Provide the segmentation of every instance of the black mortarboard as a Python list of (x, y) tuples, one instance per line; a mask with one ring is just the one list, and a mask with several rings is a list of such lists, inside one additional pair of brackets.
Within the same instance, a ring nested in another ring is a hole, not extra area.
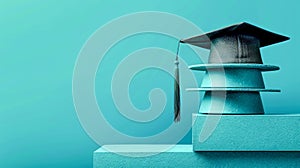
[(288, 40), (289, 37), (284, 36), (268, 31), (245, 22), (243, 22), (231, 26), (207, 33), (189, 38), (181, 40), (182, 43), (186, 43), (211, 50), (210, 54), (209, 63), (257, 63), (262, 63), (259, 48), (284, 41)]

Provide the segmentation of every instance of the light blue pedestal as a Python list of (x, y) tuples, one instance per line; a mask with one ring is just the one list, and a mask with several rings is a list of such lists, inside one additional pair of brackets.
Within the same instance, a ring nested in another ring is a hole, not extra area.
[[(195, 122), (193, 126), (193, 149), (196, 151), (300, 151), (300, 115), (221, 115), (215, 115), (193, 114), (193, 118)], [(209, 119), (208, 124), (204, 124), (208, 118)]]
[[(132, 157), (124, 156), (114, 153), (106, 151), (100, 148), (94, 152), (93, 160), (94, 164), (94, 168), (112, 167), (113, 168), (126, 167), (130, 168), (135, 167), (154, 167), (152, 168), (163, 167), (197, 168), (216, 167), (296, 167), (300, 166), (300, 152), (194, 152), (192, 149), (192, 145), (176, 145), (173, 149), (159, 154), (146, 157)], [(150, 145), (145, 145), (144, 150), (136, 153), (128, 152), (137, 155), (141, 153), (150, 153), (146, 150), (152, 147)], [(135, 148), (135, 145), (127, 145), (127, 148), (130, 149)], [(124, 155), (127, 151), (122, 151)]]

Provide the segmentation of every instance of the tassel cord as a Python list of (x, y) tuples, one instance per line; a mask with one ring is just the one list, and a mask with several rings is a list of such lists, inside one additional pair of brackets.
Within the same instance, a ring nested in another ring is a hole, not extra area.
[(174, 120), (175, 122), (179, 122), (180, 120), (180, 89), (179, 71), (179, 57), (178, 59), (179, 55), (180, 42), (181, 44), (180, 40), (178, 43), (176, 55), (175, 62), (174, 61), (175, 65), (175, 73), (174, 90)]

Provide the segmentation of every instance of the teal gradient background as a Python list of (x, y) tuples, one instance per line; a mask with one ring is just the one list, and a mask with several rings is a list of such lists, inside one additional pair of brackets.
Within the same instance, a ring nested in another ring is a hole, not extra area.
[[(204, 31), (209, 31), (235, 23), (246, 21), (262, 27), (291, 37), (290, 41), (261, 49), (265, 64), (273, 64), (281, 66), (281, 70), (264, 74), (266, 87), (283, 89), (281, 93), (263, 93), (262, 97), (266, 113), (298, 113), (300, 108), (299, 98), (300, 92), (299, 64), (300, 60), (298, 53), (300, 42), (299, 2), (290, 0), (282, 1), (264, 1), (256, 0), (243, 2), (238, 0), (218, 1), (199, 0), (187, 1), (158, 0), (146, 1), (90, 1), (71, 1), (63, 0), (59, 1), (49, 0), (40, 1), (36, 0), (13, 0), (9, 1), (0, 1), (0, 84), (0, 167), (92, 167), (92, 154), (99, 146), (92, 141), (80, 126), (74, 107), (72, 97), (72, 75), (77, 56), (82, 46), (92, 33), (101, 26), (113, 19), (129, 13), (145, 11), (156, 11), (169, 12), (184, 17), (197, 25)], [(111, 61), (108, 54), (106, 62), (103, 66), (109, 68), (110, 63), (114, 64), (136, 47), (135, 41), (139, 41), (140, 47), (156, 46), (175, 51), (176, 45), (174, 40), (169, 43), (167, 38), (163, 38), (159, 45), (153, 42), (157, 39), (148, 34), (144, 37), (135, 37), (124, 43), (120, 43), (120, 49), (111, 52), (121, 55)], [(149, 81), (142, 83), (142, 76), (146, 73), (155, 77), (161, 72), (155, 71), (139, 73), (134, 80), (131, 90), (136, 87), (141, 90), (132, 99), (136, 106), (143, 109), (149, 106), (148, 101), (144, 101), (148, 93), (142, 87), (157, 87), (157, 83), (149, 86)], [(161, 87), (166, 90), (167, 97), (172, 97), (172, 88), (167, 88), (173, 81), (169, 75), (162, 74)], [(197, 63), (197, 58), (189, 58), (188, 51), (183, 50), (183, 58), (189, 63)], [(102, 73), (101, 65), (96, 78), (109, 78), (110, 73)], [(113, 106), (106, 103), (98, 95), (100, 104), (106, 104), (105, 110), (116, 110)], [(191, 143), (191, 137), (189, 133), (180, 143)], [(109, 84), (103, 84), (100, 89), (109, 89)], [(172, 109), (172, 103), (168, 102), (166, 109)], [(129, 48), (123, 53), (122, 48)], [(97, 79), (96, 84), (102, 85)]]

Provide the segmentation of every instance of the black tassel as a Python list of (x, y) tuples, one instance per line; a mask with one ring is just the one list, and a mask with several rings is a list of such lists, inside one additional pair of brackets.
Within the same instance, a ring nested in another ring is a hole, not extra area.
[(175, 73), (174, 90), (174, 120), (175, 122), (179, 122), (180, 120), (180, 88), (179, 71), (179, 64), (178, 55), (179, 51), (180, 41), (178, 43), (176, 56), (175, 63)]

